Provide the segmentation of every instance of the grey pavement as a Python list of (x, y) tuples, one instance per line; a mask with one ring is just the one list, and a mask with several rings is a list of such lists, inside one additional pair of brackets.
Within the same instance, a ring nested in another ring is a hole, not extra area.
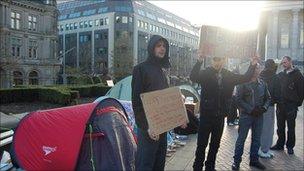
[[(273, 151), (275, 157), (271, 159), (259, 159), (267, 168), (267, 170), (304, 170), (304, 164), (303, 133), (303, 123), (304, 119), (303, 114), (303, 105), (299, 109), (297, 118), (296, 123), (296, 144), (294, 149), (295, 153), (294, 155), (289, 155), (286, 149), (283, 151)], [(235, 143), (237, 138), (237, 134), (238, 126), (228, 126), (225, 124), (221, 143), (219, 151), (217, 155), (216, 168), (218, 170), (231, 170), (231, 166), (233, 161), (233, 156)], [(172, 156), (167, 158), (165, 170), (192, 170), (192, 166), (194, 159), (195, 155), (197, 135), (191, 135), (187, 141), (186, 146), (178, 148), (176, 152)], [(242, 159), (243, 160), (240, 166), (240, 170), (257, 170), (249, 167), (249, 154), (251, 138), (251, 132), (249, 132), (245, 143), (244, 152)], [(275, 133), (273, 139), (273, 144), (277, 141), (276, 127), (275, 125)], [(207, 156), (208, 149), (207, 147), (206, 152)]]

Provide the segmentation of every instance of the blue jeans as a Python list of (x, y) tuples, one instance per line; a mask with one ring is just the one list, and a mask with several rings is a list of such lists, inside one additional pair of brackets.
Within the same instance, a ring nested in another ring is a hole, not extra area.
[(238, 164), (242, 161), (242, 157), (244, 148), (244, 144), (248, 134), (249, 129), (251, 128), (252, 135), (251, 136), (251, 140), (250, 157), (250, 161), (254, 162), (259, 160), (258, 159), (258, 152), (260, 145), (260, 139), (262, 131), (263, 125), (263, 115), (257, 117), (247, 114), (241, 113), (239, 121), (239, 125), (238, 136), (235, 146), (234, 158), (234, 162)]
[(166, 155), (167, 145), (167, 133), (165, 133), (161, 134), (158, 141), (155, 141), (150, 138), (147, 131), (146, 131), (139, 128), (137, 130), (138, 142), (136, 158), (136, 166), (135, 170), (140, 171), (149, 171), (156, 170), (163, 171), (165, 166)]

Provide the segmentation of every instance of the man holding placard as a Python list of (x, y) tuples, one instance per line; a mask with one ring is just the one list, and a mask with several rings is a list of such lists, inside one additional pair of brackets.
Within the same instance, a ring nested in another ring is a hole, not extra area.
[[(146, 61), (135, 66), (133, 70), (132, 85), (132, 104), (135, 116), (136, 123), (138, 127), (138, 146), (136, 158), (136, 170), (164, 170), (167, 146), (167, 139), (166, 132), (161, 133), (157, 131), (155, 124), (153, 124), (153, 129), (150, 129), (147, 118), (147, 111), (151, 111), (147, 108), (144, 108), (142, 99), (146, 99), (146, 93), (158, 90), (162, 90), (169, 87), (169, 82), (167, 73), (167, 69), (171, 66), (169, 60), (168, 53), (169, 55), (169, 46), (168, 41), (164, 38), (158, 35), (155, 35), (150, 38), (148, 45), (148, 57)], [(147, 106), (156, 104), (160, 102), (160, 99), (154, 98), (153, 93), (151, 98), (148, 94), (148, 101), (144, 101), (149, 105)], [(154, 115), (152, 116), (154, 120), (161, 119), (159, 113), (156, 113), (159, 115)]]
[[(195, 161), (194, 160), (193, 169), (196, 170), (202, 170), (204, 164), (205, 164), (205, 170), (215, 170), (215, 166), (216, 156), (220, 143), (221, 137), (223, 132), (224, 120), (226, 114), (227, 108), (227, 101), (232, 95), (233, 86), (249, 81), (254, 73), (256, 65), (258, 61), (258, 57), (254, 57), (247, 71), (244, 75), (236, 74), (223, 68), (225, 62), (225, 58), (219, 57), (212, 57), (212, 66), (206, 68), (201, 71), (201, 66), (206, 56), (201, 52), (199, 52), (198, 57), (198, 61), (194, 66), (191, 72), (190, 77), (191, 81), (201, 84), (200, 118), (200, 124), (199, 128)], [(206, 162), (204, 163), (205, 159), (205, 150), (208, 144), (209, 138), (211, 134), (211, 140), (210, 142), (208, 156)]]

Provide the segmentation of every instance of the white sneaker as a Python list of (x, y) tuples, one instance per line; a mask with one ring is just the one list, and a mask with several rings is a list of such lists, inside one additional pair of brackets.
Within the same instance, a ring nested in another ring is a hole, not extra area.
[(185, 146), (186, 144), (186, 142), (183, 142), (178, 140), (174, 140), (174, 142), (176, 145)]
[(274, 154), (270, 151), (268, 151), (267, 154), (268, 154), (272, 157), (274, 157)]
[(258, 153), (259, 157), (264, 158), (271, 158), (270, 154), (262, 152), (260, 149)]

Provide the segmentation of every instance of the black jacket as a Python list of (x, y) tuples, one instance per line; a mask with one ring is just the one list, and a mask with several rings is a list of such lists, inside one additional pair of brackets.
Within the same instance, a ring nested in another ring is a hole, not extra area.
[(303, 91), (304, 82), (304, 78), (300, 71), (296, 68), (294, 70), (287, 74), (286, 71), (283, 71), (278, 74), (279, 84), (276, 84), (279, 86), (280, 92), (280, 98), (279, 103), (292, 103), (298, 106), (301, 106), (303, 101), (304, 96)]
[(257, 107), (263, 107), (266, 111), (268, 108), (271, 102), (269, 91), (268, 91), (266, 83), (262, 80), (258, 80), (257, 82), (250, 82), (246, 83), (236, 86), (236, 90), (233, 96), (241, 112), (241, 113), (250, 114), (256, 106)]
[(221, 90), (218, 85), (216, 76), (217, 72), (213, 67), (208, 67), (204, 70), (200, 70), (202, 62), (197, 62), (194, 66), (191, 72), (190, 76), (190, 80), (197, 83), (201, 84), (201, 96), (200, 107), (201, 115), (220, 115), (222, 116), (227, 114), (228, 106), (227, 99), (231, 98), (233, 89), (235, 85), (243, 83), (249, 81), (253, 74), (254, 74), (255, 66), (251, 65), (250, 66), (245, 74), (243, 75), (233, 73), (230, 71), (223, 68), (221, 72), (222, 72), (222, 83), (223, 87)]
[(267, 84), (268, 90), (270, 94), (271, 98), (271, 102), (270, 105), (272, 106), (279, 101), (280, 93), (280, 91), (277, 85), (279, 81), (276, 73), (276, 69), (264, 69), (260, 74), (260, 78)]
[[(147, 121), (140, 96), (141, 93), (164, 89), (169, 87), (169, 81), (166, 69), (170, 68), (169, 56), (168, 58), (169, 50), (169, 45), (167, 40), (160, 36), (154, 34), (151, 38), (148, 44), (148, 53), (149, 55), (146, 61), (135, 66), (133, 70), (133, 74), (131, 86), (132, 86), (132, 104), (135, 116), (135, 120), (138, 127), (144, 130), (148, 130), (148, 125)], [(166, 47), (166, 52), (165, 57), (161, 59), (154, 56), (153, 52), (156, 44), (160, 39), (164, 40)]]

